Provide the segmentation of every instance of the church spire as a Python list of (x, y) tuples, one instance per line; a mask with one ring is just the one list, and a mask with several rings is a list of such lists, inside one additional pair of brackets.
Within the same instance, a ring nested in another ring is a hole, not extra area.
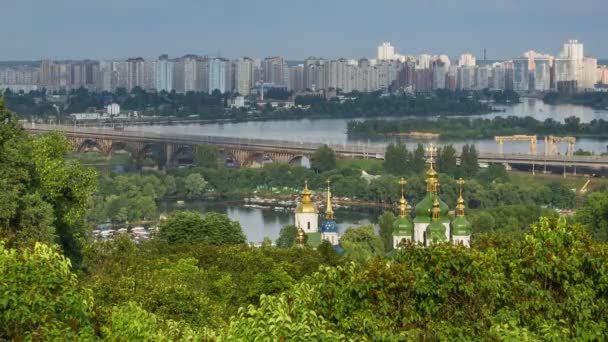
[(433, 166), (433, 159), (434, 155), (437, 151), (437, 149), (431, 142), (428, 147), (425, 149), (429, 156), (429, 167), (426, 173), (427, 192), (437, 192), (437, 177), (438, 175)]
[(457, 182), (459, 186), (459, 199), (458, 197), (455, 213), (457, 217), (464, 217), (465, 203), (463, 196), (462, 197), (463, 186), (465, 182), (461, 177)]
[(399, 208), (399, 216), (402, 218), (406, 217), (407, 213), (407, 201), (404, 195), (404, 187), (407, 183), (407, 182), (402, 176), (399, 181), (399, 183), (401, 187), (401, 196)]
[(327, 197), (326, 214), (325, 218), (328, 220), (333, 220), (334, 218), (334, 214), (331, 202), (331, 191), (330, 187), (331, 181), (328, 177), (327, 181)]

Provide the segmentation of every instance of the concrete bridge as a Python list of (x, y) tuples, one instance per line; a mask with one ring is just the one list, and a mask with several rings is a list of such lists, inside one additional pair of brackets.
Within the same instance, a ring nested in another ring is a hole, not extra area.
[[(161, 165), (173, 165), (180, 164), (186, 156), (193, 154), (197, 145), (205, 144), (217, 146), (225, 158), (233, 162), (237, 166), (254, 166), (265, 162), (294, 163), (305, 157), (309, 158), (323, 143), (300, 143), (292, 141), (212, 136), (189, 135), (185, 134), (175, 135), (159, 133), (116, 130), (109, 128), (89, 128), (25, 123), (25, 129), (34, 134), (61, 131), (73, 145), (77, 152), (95, 151), (111, 157), (116, 151), (128, 151), (138, 165), (153, 150), (157, 152), (157, 162)], [(524, 165), (540, 169), (544, 167), (585, 168), (597, 170), (604, 168), (608, 170), (608, 156), (568, 156), (560, 155), (550, 156), (530, 154), (519, 154), (479, 152), (479, 163), (514, 165)], [(333, 149), (338, 157), (345, 158), (372, 159), (384, 159), (385, 145), (346, 144), (338, 145), (330, 143), (329, 147)]]

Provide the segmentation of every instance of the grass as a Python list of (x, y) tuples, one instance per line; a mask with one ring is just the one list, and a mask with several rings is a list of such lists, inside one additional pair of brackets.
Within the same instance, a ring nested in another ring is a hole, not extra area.
[[(531, 172), (513, 171), (509, 171), (508, 174), (512, 183), (519, 186), (522, 190), (532, 190), (540, 186), (553, 182), (558, 182), (571, 189), (580, 189), (587, 180), (587, 177), (582, 176), (576, 176), (568, 175), (565, 179), (563, 175), (551, 174), (543, 174), (538, 172), (533, 176)], [(592, 178), (592, 186), (603, 185), (601, 184), (608, 186), (608, 178)]]
[(127, 165), (131, 164), (131, 159), (130, 155), (126, 154), (114, 154), (112, 157), (108, 158), (99, 153), (90, 152), (88, 153), (79, 153), (81, 154), (72, 153), (67, 155), (66, 159), (71, 160), (76, 160), (86, 166), (106, 166), (123, 165)]
[(366, 171), (373, 170), (377, 170), (381, 168), (383, 161), (376, 159), (350, 159), (347, 158), (343, 159), (338, 159), (337, 164), (338, 168), (347, 167), (355, 169), (366, 170)]

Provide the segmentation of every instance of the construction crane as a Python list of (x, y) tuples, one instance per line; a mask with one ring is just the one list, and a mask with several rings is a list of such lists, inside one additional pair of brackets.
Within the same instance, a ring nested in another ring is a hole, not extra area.
[(557, 143), (568, 143), (567, 147), (566, 156), (573, 156), (576, 140), (576, 138), (571, 136), (560, 137), (554, 136), (545, 136), (545, 155), (549, 156), (558, 155)]
[(498, 144), (499, 154), (503, 154), (503, 142), (514, 141), (529, 141), (529, 152), (531, 155), (535, 155), (537, 151), (537, 136), (533, 135), (513, 135), (511, 136), (495, 136), (495, 140)]
[(591, 184), (591, 180), (594, 175), (591, 175), (584, 184), (578, 191), (578, 194), (582, 195), (586, 193), (588, 189), (590, 184)]

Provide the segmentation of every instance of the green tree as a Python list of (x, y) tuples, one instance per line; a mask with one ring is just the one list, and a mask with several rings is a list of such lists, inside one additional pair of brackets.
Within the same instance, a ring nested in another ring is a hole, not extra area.
[(79, 287), (76, 275), (72, 273), (70, 261), (51, 247), (37, 242), (33, 247), (25, 247), (21, 249), (7, 249), (3, 240), (0, 244), (0, 277), (2, 281), (0, 285), (0, 340), (92, 340), (94, 332), (92, 327), (93, 309), (93, 301), (90, 291)]
[(314, 153), (311, 158), (311, 167), (318, 172), (323, 172), (335, 169), (337, 164), (335, 152), (327, 145), (323, 145), (317, 149)]
[(463, 146), (460, 158), (461, 162), (460, 166), (462, 175), (463, 177), (470, 178), (474, 177), (477, 173), (479, 169), (478, 156), (475, 146), (472, 144), (470, 145), (467, 144)]
[(437, 167), (439, 172), (447, 174), (453, 177), (457, 176), (457, 160), (456, 151), (451, 144), (438, 149), (437, 162)]
[(393, 225), (397, 217), (390, 211), (386, 211), (378, 218), (379, 232), (380, 236), (384, 245), (384, 250), (388, 252), (393, 250), (393, 238), (392, 234), (393, 230)]
[(409, 165), (410, 165), (409, 154), (406, 145), (400, 143), (396, 144), (392, 143), (387, 146), (385, 154), (385, 158), (383, 163), (383, 167), (385, 171), (391, 174), (396, 175), (402, 175), (410, 172)]
[(202, 144), (196, 146), (195, 153), (195, 163), (198, 167), (209, 168), (217, 168), (220, 164), (221, 155), (217, 147), (212, 145)]
[(425, 151), (423, 145), (420, 143), (418, 143), (416, 148), (413, 153), (412, 162), (412, 170), (417, 174), (424, 172), (426, 163), (425, 158)]
[(241, 244), (245, 243), (246, 239), (239, 223), (235, 221), (231, 221), (226, 215), (217, 213), (207, 213), (204, 217), (198, 213), (189, 211), (179, 211), (173, 213), (165, 220), (161, 222), (160, 227), (159, 236), (163, 239), (171, 243), (195, 243), (199, 242), (216, 245), (220, 245)]
[(384, 256), (385, 251), (383, 241), (375, 232), (373, 226), (368, 225), (355, 228), (353, 227), (346, 229), (340, 240), (340, 244), (344, 248), (346, 256), (360, 264), (365, 264), (374, 259)]
[(276, 246), (280, 248), (289, 248), (294, 246), (297, 233), (297, 227), (294, 225), (287, 225), (282, 227), (279, 233), (279, 237), (276, 241)]
[(608, 193), (604, 192), (593, 192), (586, 197), (584, 205), (576, 211), (575, 220), (584, 226), (586, 230), (592, 234), (597, 239), (604, 242), (608, 241)]
[(475, 233), (491, 233), (494, 231), (496, 224), (494, 217), (490, 213), (482, 211), (477, 213), (471, 214), (468, 218)]
[(334, 246), (327, 240), (323, 240), (317, 248), (317, 252), (320, 254), (322, 259), (324, 263), (332, 266), (337, 266), (340, 262), (340, 257)]
[(207, 186), (207, 182), (200, 173), (191, 173), (186, 177), (184, 185), (187, 193), (188, 197), (193, 198), (201, 197), (205, 192)]

